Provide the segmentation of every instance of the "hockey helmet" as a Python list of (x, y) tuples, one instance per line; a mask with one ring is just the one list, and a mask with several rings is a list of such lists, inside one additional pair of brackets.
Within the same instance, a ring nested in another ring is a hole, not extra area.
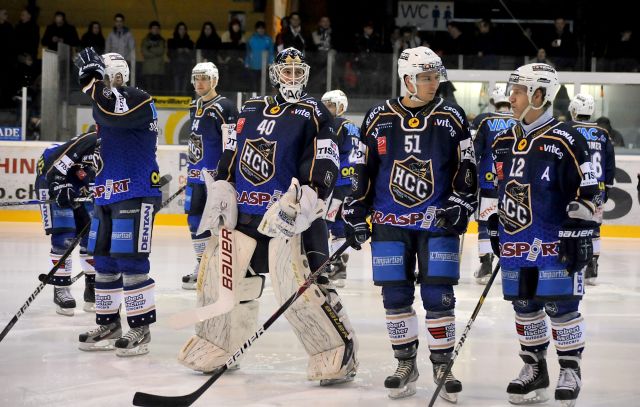
[(506, 85), (502, 84), (495, 84), (494, 88), (491, 94), (490, 103), (495, 106), (499, 104), (510, 104), (509, 97), (507, 93), (507, 89)]
[[(511, 73), (508, 82), (507, 94), (509, 94), (513, 85), (525, 85), (530, 107), (539, 110), (544, 108), (547, 102), (552, 103), (561, 87), (556, 70), (550, 65), (542, 63), (531, 63), (520, 67)], [(536, 108), (530, 104), (534, 93), (539, 89), (544, 89), (543, 102), (541, 106)]]
[(293, 47), (289, 47), (278, 53), (273, 63), (269, 68), (269, 75), (271, 83), (279, 92), (286, 101), (292, 103), (298, 102), (302, 96), (303, 91), (307, 84), (309, 77), (310, 66), (305, 62), (303, 53)]
[(575, 96), (569, 105), (569, 110), (571, 117), (575, 120), (579, 116), (590, 116), (594, 113), (595, 109), (595, 102), (594, 97), (588, 94), (580, 93)]
[(348, 99), (346, 94), (341, 90), (332, 90), (327, 92), (322, 96), (321, 101), (326, 104), (327, 103), (333, 103), (336, 107), (336, 116), (340, 116), (344, 114), (347, 110), (348, 106)]
[(104, 62), (105, 66), (105, 73), (109, 78), (112, 83), (114, 79), (118, 73), (121, 74), (123, 80), (123, 84), (125, 84), (129, 81), (129, 77), (130, 73), (128, 65), (125, 59), (120, 54), (116, 53), (108, 53), (101, 56)]
[(216, 80), (216, 85), (219, 78), (219, 73), (218, 69), (214, 63), (210, 62), (202, 62), (196, 64), (192, 70), (191, 79), (191, 84), (195, 86), (195, 82), (196, 76), (204, 76), (208, 77), (211, 81)]
[(425, 72), (437, 72), (439, 75), (439, 81), (443, 82), (447, 81), (447, 77), (446, 70), (443, 65), (441, 59), (437, 54), (427, 47), (420, 46), (420, 47), (405, 49), (401, 54), (398, 60), (398, 75), (400, 79), (402, 88), (402, 93), (408, 92), (413, 99), (416, 93), (409, 93), (404, 81), (405, 76), (409, 76), (409, 80), (417, 91), (417, 85), (416, 78), (418, 74)]

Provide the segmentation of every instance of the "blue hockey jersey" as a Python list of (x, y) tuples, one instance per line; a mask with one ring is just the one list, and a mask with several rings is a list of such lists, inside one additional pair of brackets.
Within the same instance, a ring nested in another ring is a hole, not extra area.
[(94, 194), (96, 205), (104, 205), (138, 197), (160, 197), (160, 178), (156, 155), (158, 129), (157, 120), (157, 113), (151, 96), (139, 89), (126, 86), (115, 88), (107, 88), (103, 81), (93, 79), (82, 91), (91, 97), (93, 104), (93, 117), (96, 122), (101, 143), (100, 151), (102, 166), (96, 176)]
[(203, 184), (204, 180), (203, 171), (208, 171), (215, 177), (216, 170), (222, 153), (222, 141), (221, 125), (235, 123), (237, 116), (237, 111), (231, 100), (219, 95), (209, 101), (203, 102), (201, 98), (193, 102), (190, 106), (191, 130), (188, 146), (188, 182)]
[(456, 192), (466, 194), (477, 194), (477, 173), (473, 145), (465, 112), (458, 106), (437, 98), (417, 111), (406, 109), (399, 99), (390, 99), (371, 108), (365, 116), (361, 129), (362, 140), (354, 154), (356, 161), (356, 176), (353, 181), (353, 197), (357, 205), (364, 205), (368, 212), (372, 211), (372, 222), (416, 230), (441, 231), (434, 225), (435, 210), (447, 206), (446, 200)]
[(352, 122), (342, 117), (335, 118), (335, 128), (339, 147), (340, 167), (340, 172), (336, 183), (336, 187), (350, 187), (352, 183), (351, 179), (354, 174), (355, 170), (353, 163), (354, 159), (353, 155), (354, 149), (360, 140), (360, 133), (358, 127)]
[(512, 113), (502, 112), (487, 112), (479, 115), (475, 118), (472, 124), (472, 133), (474, 141), (474, 149), (478, 166), (479, 188), (494, 190), (492, 150), (491, 149), (496, 134), (515, 125), (516, 121), (513, 117)]
[(321, 199), (327, 199), (334, 187), (338, 175), (339, 157), (337, 140), (330, 114), (324, 105), (312, 97), (306, 96), (296, 103), (289, 103), (278, 97), (251, 98), (244, 105), (238, 117), (235, 140), (226, 140), (216, 179), (234, 182), (238, 196), (238, 209), (240, 213), (262, 215), (267, 211), (267, 206), (287, 190), (293, 177), (297, 178), (301, 185), (310, 185), (318, 194)]

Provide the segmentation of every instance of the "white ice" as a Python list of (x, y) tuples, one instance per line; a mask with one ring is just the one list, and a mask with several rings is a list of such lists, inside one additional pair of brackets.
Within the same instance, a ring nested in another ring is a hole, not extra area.
[[(156, 281), (156, 299), (159, 321), (152, 326), (151, 354), (134, 358), (117, 358), (113, 352), (89, 353), (77, 350), (77, 334), (94, 325), (94, 315), (82, 311), (82, 279), (71, 288), (79, 304), (74, 317), (57, 316), (52, 300), (52, 289), (48, 286), (37, 298), (0, 345), (0, 406), (130, 406), (135, 391), (142, 391), (165, 395), (179, 395), (192, 392), (205, 382), (208, 377), (190, 371), (177, 363), (176, 354), (193, 329), (174, 331), (165, 324), (166, 316), (195, 304), (195, 292), (180, 289), (180, 277), (193, 269), (194, 261), (187, 228), (166, 226), (154, 229), (151, 274)], [(426, 343), (424, 324), (421, 320), (418, 393), (411, 398), (395, 401), (388, 399), (383, 384), (384, 378), (396, 368), (387, 336), (380, 292), (370, 281), (369, 250), (353, 253), (349, 266), (347, 287), (340, 291), (358, 336), (360, 367), (355, 382), (332, 388), (322, 388), (315, 382), (306, 381), (306, 354), (283, 318), (274, 324), (250, 349), (239, 370), (226, 373), (196, 402), (196, 406), (295, 406), (315, 404), (322, 406), (426, 406), (434, 388)], [(598, 283), (594, 288), (590, 286), (581, 307), (587, 326), (587, 345), (583, 360), (583, 387), (577, 406), (640, 406), (640, 308), (640, 241), (631, 239), (604, 239)], [(492, 289), (454, 366), (454, 372), (463, 384), (459, 406), (508, 406), (505, 387), (521, 368), (511, 305), (501, 297), (499, 281)], [(49, 241), (37, 223), (0, 223), (0, 330), (10, 320), (37, 286), (37, 275), (49, 270)], [(478, 263), (476, 235), (468, 235), (465, 242), (460, 285), (456, 287), (458, 337), (462, 332), (483, 289), (473, 281), (472, 274)], [(264, 322), (277, 308), (269, 285), (261, 299), (260, 323)], [(548, 356), (552, 396), (559, 369), (552, 345)], [(422, 320), (424, 313), (418, 297), (414, 306)], [(79, 271), (76, 253), (74, 274)], [(446, 406), (447, 402), (440, 400), (435, 405)], [(546, 406), (559, 405), (550, 400)]]

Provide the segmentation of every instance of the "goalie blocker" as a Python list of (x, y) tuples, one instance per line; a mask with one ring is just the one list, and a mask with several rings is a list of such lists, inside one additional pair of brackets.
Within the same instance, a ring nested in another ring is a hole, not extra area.
[[(277, 300), (282, 303), (298, 288), (298, 284), (310, 274), (309, 263), (304, 252), (301, 236), (297, 234), (288, 240), (277, 238), (261, 238), (260, 242), (237, 230), (221, 229), (220, 236), (213, 238), (203, 256), (199, 271), (197, 292), (199, 308), (216, 304), (219, 311), (224, 310), (225, 292), (233, 291), (233, 306), (230, 311), (196, 324), (196, 334), (190, 338), (179, 352), (178, 359), (182, 364), (197, 371), (210, 372), (224, 365), (232, 355), (257, 329), (258, 299), (262, 293), (264, 277), (253, 273), (249, 263), (256, 252), (262, 260), (268, 252), (268, 268)], [(285, 314), (298, 338), (310, 356), (307, 372), (308, 379), (327, 384), (353, 376), (357, 367), (355, 355), (357, 346), (351, 325), (341, 306), (339, 297), (335, 291), (317, 284), (312, 284), (300, 300), (295, 302)]]

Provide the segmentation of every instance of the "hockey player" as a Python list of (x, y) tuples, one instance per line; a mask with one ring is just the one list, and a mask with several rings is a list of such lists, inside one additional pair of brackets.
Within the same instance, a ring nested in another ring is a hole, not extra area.
[(591, 261), (593, 253), (591, 241), (597, 227), (598, 187), (585, 138), (570, 126), (552, 117), (552, 103), (560, 87), (557, 73), (553, 67), (542, 63), (532, 63), (518, 68), (509, 76), (508, 91), (512, 110), (519, 123), (495, 137), (493, 152), (498, 189), (499, 215), (493, 215), (488, 222), (490, 233), (495, 254), (500, 256), (504, 299), (512, 302), (515, 312), (515, 324), (521, 347), (520, 356), (525, 364), (518, 377), (510, 382), (506, 390), (512, 404), (542, 403), (548, 399), (546, 390), (549, 385), (546, 357), (549, 340), (553, 337), (560, 364), (560, 373), (554, 397), (565, 406), (574, 406), (581, 387), (580, 361), (585, 344), (583, 318), (579, 311), (579, 303), (584, 293), (584, 268)]
[(495, 189), (493, 178), (493, 163), (491, 149), (494, 137), (497, 133), (513, 126), (516, 122), (510, 111), (510, 106), (505, 85), (496, 84), (491, 94), (490, 103), (495, 107), (495, 112), (489, 112), (478, 115), (473, 122), (471, 132), (474, 137), (474, 149), (478, 163), (479, 191), (479, 206), (476, 216), (478, 223), (478, 249), (480, 260), (480, 267), (474, 274), (477, 283), (486, 285), (492, 273), (493, 254), (487, 230), (487, 221), (490, 215), (497, 212), (497, 193)]
[(212, 62), (203, 62), (195, 65), (191, 75), (191, 82), (196, 92), (199, 97), (191, 103), (190, 109), (191, 127), (191, 133), (188, 146), (188, 172), (185, 205), (185, 209), (197, 263), (193, 273), (186, 275), (182, 277), (182, 287), (186, 289), (195, 290), (200, 260), (211, 234), (208, 230), (201, 235), (196, 235), (206, 200), (206, 189), (202, 172), (209, 171), (214, 177), (222, 151), (222, 144), (221, 125), (235, 123), (237, 115), (237, 110), (231, 101), (215, 92), (220, 77), (217, 68)]
[[(577, 94), (569, 105), (569, 109), (572, 119), (568, 124), (579, 132), (586, 138), (588, 146), (590, 150), (593, 167), (598, 183), (600, 191), (600, 196), (603, 203), (607, 202), (609, 189), (613, 186), (615, 173), (615, 154), (613, 144), (606, 129), (600, 127), (595, 123), (589, 121), (595, 110), (595, 104), (593, 96), (586, 94)], [(590, 285), (595, 285), (595, 281), (598, 275), (598, 260), (600, 253), (600, 228), (598, 225), (593, 240), (593, 258), (586, 267), (585, 274), (586, 283)], [(602, 211), (598, 211), (599, 224), (602, 222)]]
[[(346, 196), (350, 194), (352, 185), (351, 178), (354, 173), (353, 163), (354, 159), (352, 154), (359, 141), (359, 129), (355, 124), (342, 116), (346, 113), (348, 106), (348, 100), (346, 94), (340, 90), (332, 90), (324, 94), (321, 99), (335, 120), (334, 125), (338, 141), (340, 160), (340, 166), (338, 178), (332, 195), (327, 214), (327, 223), (331, 236), (331, 254), (344, 244), (346, 240), (345, 225), (341, 215), (342, 204)], [(343, 287), (346, 276), (346, 267), (349, 257), (349, 252), (345, 251), (338, 259), (331, 264), (331, 269), (328, 276), (338, 288)]]
[[(93, 202), (77, 203), (73, 199), (91, 196), (91, 189), (96, 174), (94, 153), (100, 141), (95, 131), (76, 136), (64, 144), (53, 145), (45, 150), (39, 159), (37, 167), (36, 189), (39, 199), (45, 200), (52, 199), (55, 203), (41, 205), (41, 215), (46, 234), (51, 235), (51, 260), (55, 266), (78, 233), (90, 222), (93, 209)], [(71, 284), (72, 260), (70, 255), (49, 282), (54, 285), (54, 302), (57, 306), (56, 313), (73, 317), (76, 302), (71, 293), (69, 286)], [(93, 265), (93, 257), (87, 253), (88, 233), (80, 242), (80, 267), (85, 274), (84, 307), (85, 312), (95, 312), (95, 271)]]
[[(403, 50), (398, 61), (398, 74), (403, 86), (403, 96), (373, 106), (366, 115), (361, 130), (361, 139), (356, 154), (356, 175), (354, 179), (352, 199), (348, 198), (343, 209), (348, 234), (358, 245), (365, 242), (370, 233), (364, 218), (370, 213), (372, 217), (372, 256), (374, 284), (381, 286), (389, 337), (398, 365), (395, 373), (387, 377), (384, 384), (392, 399), (415, 395), (418, 372), (416, 360), (418, 349), (418, 319), (413, 308), (415, 283), (420, 283), (420, 292), (426, 315), (427, 336), (435, 383), (440, 379), (452, 354), (455, 340), (455, 299), (453, 287), (459, 280), (459, 236), (467, 229), (468, 217), (476, 210), (477, 174), (473, 145), (465, 112), (458, 106), (435, 96), (440, 82), (446, 80), (446, 72), (439, 57), (426, 46)], [(463, 386), (450, 372), (440, 395), (454, 403)]]
[[(127, 86), (130, 71), (122, 55), (111, 53), (100, 56), (90, 47), (79, 52), (75, 62), (79, 69), (79, 79), (83, 92), (90, 96), (101, 142), (100, 153), (103, 166), (96, 176), (94, 191), (95, 205), (88, 245), (89, 252), (94, 255), (96, 274), (96, 320), (98, 327), (79, 335), (79, 347), (83, 350), (107, 350), (116, 348), (117, 356), (130, 356), (148, 353), (150, 338), (149, 325), (156, 320), (154, 296), (154, 280), (149, 277), (149, 258), (154, 215), (160, 203), (160, 178), (156, 161), (157, 127), (157, 114), (151, 96), (139, 89)], [(119, 309), (124, 301), (130, 331), (122, 336)]]
[[(310, 69), (301, 52), (293, 48), (287, 48), (278, 54), (269, 69), (270, 79), (279, 95), (249, 99), (243, 106), (236, 125), (225, 126), (225, 147), (214, 183), (207, 173), (207, 202), (201, 223), (216, 234), (223, 257), (230, 246), (241, 252), (233, 263), (233, 287), (240, 287), (241, 292), (235, 306), (230, 312), (197, 324), (195, 333), (181, 349), (178, 357), (181, 363), (195, 370), (207, 372), (224, 365), (227, 360), (256, 330), (258, 298), (262, 291), (260, 282), (257, 289), (245, 290), (257, 280), (252, 274), (270, 274), (275, 295), (281, 303), (294, 293), (310, 271), (318, 269), (328, 258), (328, 233), (324, 219), (326, 203), (335, 183), (339, 165), (338, 149), (331, 116), (322, 103), (304, 93)], [(328, 279), (324, 276), (306, 290), (303, 296), (291, 305), (285, 315), (310, 357), (306, 377), (323, 385), (353, 380), (357, 367), (355, 335), (338, 294), (327, 286)], [(205, 265), (204, 258), (198, 282), (198, 305), (206, 305), (214, 299), (219, 274), (214, 260)], [(229, 275), (229, 263), (219, 271)]]

